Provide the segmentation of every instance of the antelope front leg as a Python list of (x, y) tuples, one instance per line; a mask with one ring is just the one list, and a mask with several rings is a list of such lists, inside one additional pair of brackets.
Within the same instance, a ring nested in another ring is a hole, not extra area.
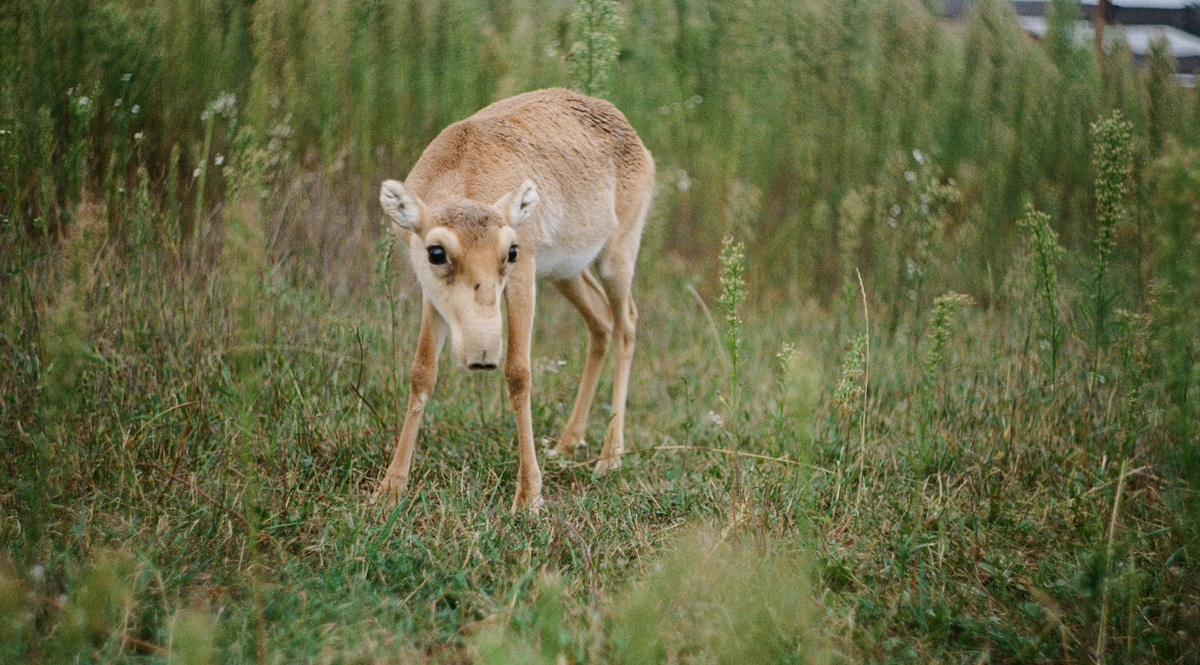
[(409, 398), (405, 420), (397, 441), (394, 455), (374, 497), (390, 503), (396, 502), (407, 485), (413, 453), (422, 423), (424, 408), (436, 384), (439, 355), (446, 338), (448, 330), (444, 320), (428, 300), (424, 300), (421, 326), (415, 356), (411, 365)]
[(529, 257), (516, 265), (506, 289), (508, 333), (508, 345), (505, 364), (505, 374), (510, 401), (516, 417), (519, 451), (518, 485), (512, 509), (526, 508), (536, 513), (544, 503), (541, 494), (541, 476), (533, 440), (531, 408), (531, 372), (530, 367), (532, 328), (536, 295), (533, 257)]

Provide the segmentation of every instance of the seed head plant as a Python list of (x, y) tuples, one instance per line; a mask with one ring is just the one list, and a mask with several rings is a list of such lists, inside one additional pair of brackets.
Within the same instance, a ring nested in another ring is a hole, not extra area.
[(621, 28), (621, 21), (617, 11), (617, 3), (613, 0), (577, 0), (571, 19), (572, 27), (576, 37), (568, 55), (568, 61), (573, 87), (577, 92), (593, 96), (603, 96), (607, 93), (609, 82), (619, 51), (616, 33)]
[[(739, 359), (741, 344), (741, 319), (738, 309), (745, 296), (744, 271), (744, 247), (742, 243), (735, 243), (731, 237), (725, 236), (719, 259), (722, 267), (721, 280), (721, 294), (718, 301), (724, 313), (726, 326), (723, 341), (731, 362), (728, 388), (729, 392), (730, 426), (727, 430), (734, 450), (740, 450), (742, 413), (741, 408), (740, 366)], [(734, 477), (739, 486), (735, 493), (740, 492), (740, 471), (741, 467), (739, 462)]]
[(1063, 331), (1060, 319), (1058, 303), (1059, 287), (1058, 267), (1066, 251), (1059, 245), (1057, 232), (1051, 227), (1049, 215), (1038, 211), (1030, 204), (1026, 208), (1025, 217), (1017, 224), (1026, 234), (1028, 251), (1032, 260), (1035, 274), (1035, 297), (1044, 337), (1050, 351), (1050, 384), (1055, 383)]
[(205, 193), (214, 128), (218, 116), (227, 117), (232, 129), (236, 122), (237, 112), (237, 97), (232, 93), (223, 93), (210, 104), (201, 115), (201, 120), (204, 124), (204, 133), (203, 146), (197, 158), (198, 167), (195, 172), (196, 184), (196, 195), (193, 224), (192, 255), (193, 260), (198, 260), (202, 246)]
[[(898, 282), (905, 290), (913, 306), (914, 331), (919, 329), (924, 297), (924, 287), (930, 279), (939, 254), (939, 245), (944, 228), (948, 208), (961, 198), (961, 193), (952, 179), (943, 180), (940, 168), (927, 155), (915, 149), (910, 158), (904, 155), (899, 161), (891, 160), (900, 178), (894, 184), (893, 202), (887, 209), (886, 224), (898, 230), (901, 247)], [(900, 306), (893, 308), (893, 327), (899, 323)]]
[(927, 334), (929, 347), (926, 352), (924, 364), (927, 378), (932, 379), (944, 361), (946, 345), (950, 337), (950, 323), (955, 314), (962, 309), (973, 304), (974, 300), (970, 296), (954, 292), (950, 292), (935, 299), (930, 316), (929, 330)]
[(865, 335), (859, 335), (852, 339), (843, 358), (840, 378), (834, 394), (833, 402), (840, 416), (848, 419), (853, 415), (864, 393), (862, 382), (865, 373), (866, 339)]
[(1105, 343), (1111, 310), (1115, 295), (1106, 284), (1110, 260), (1115, 247), (1116, 229), (1130, 218), (1128, 199), (1133, 190), (1133, 171), (1132, 124), (1117, 110), (1112, 115), (1093, 124), (1092, 129), (1094, 144), (1093, 165), (1095, 170), (1096, 234), (1093, 242), (1095, 251), (1089, 291), (1089, 315), (1091, 327), (1092, 356), (1092, 371), (1096, 372), (1100, 354)]

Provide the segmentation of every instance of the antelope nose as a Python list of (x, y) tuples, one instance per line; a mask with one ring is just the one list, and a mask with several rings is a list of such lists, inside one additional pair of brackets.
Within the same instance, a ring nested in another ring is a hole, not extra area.
[(468, 368), (472, 370), (495, 370), (498, 366), (494, 363), (475, 362), (469, 364)]

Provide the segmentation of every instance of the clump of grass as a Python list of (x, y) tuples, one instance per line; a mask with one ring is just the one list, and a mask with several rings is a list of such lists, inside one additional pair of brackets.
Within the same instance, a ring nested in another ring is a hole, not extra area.
[(811, 594), (807, 567), (796, 553), (751, 543), (722, 543), (716, 534), (700, 531), (678, 542), (674, 553), (655, 566), (652, 573), (619, 602), (613, 640), (615, 649), (627, 664), (669, 662), (686, 656), (707, 662), (724, 663), (775, 662), (822, 663), (828, 660), (818, 606)]
[(53, 639), (46, 645), (47, 655), (65, 662), (77, 654), (90, 654), (99, 655), (120, 653), (132, 640), (135, 646), (146, 643), (131, 637), (130, 633), (135, 627), (139, 572), (135, 561), (129, 555), (111, 551), (98, 552), (74, 591), (64, 602), (55, 600), (52, 606), (56, 628)]
[(193, 610), (184, 610), (175, 614), (170, 625), (170, 635), (168, 645), (169, 665), (212, 665), (217, 662), (219, 651), (215, 644), (217, 625), (216, 618), (209, 613)]
[(697, 529), (673, 539), (666, 554), (648, 561), (639, 578), (611, 592), (609, 617), (596, 623), (564, 613), (564, 589), (560, 579), (553, 574), (540, 577), (530, 623), (524, 627), (511, 623), (488, 626), (470, 641), (482, 663), (497, 665), (510, 663), (617, 662), (633, 665), (669, 662), (758, 663), (782, 662), (812, 664), (830, 662), (829, 637), (820, 603), (813, 595), (809, 565), (804, 554), (780, 542), (764, 541), (730, 542), (714, 531)]

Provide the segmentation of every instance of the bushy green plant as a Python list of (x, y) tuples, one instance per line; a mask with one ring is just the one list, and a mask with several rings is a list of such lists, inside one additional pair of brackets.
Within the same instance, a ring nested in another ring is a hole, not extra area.
[(572, 79), (572, 87), (580, 93), (595, 96), (605, 96), (619, 52), (617, 34), (622, 24), (617, 11), (617, 3), (613, 0), (577, 0), (571, 19), (572, 27), (575, 37), (567, 57)]

